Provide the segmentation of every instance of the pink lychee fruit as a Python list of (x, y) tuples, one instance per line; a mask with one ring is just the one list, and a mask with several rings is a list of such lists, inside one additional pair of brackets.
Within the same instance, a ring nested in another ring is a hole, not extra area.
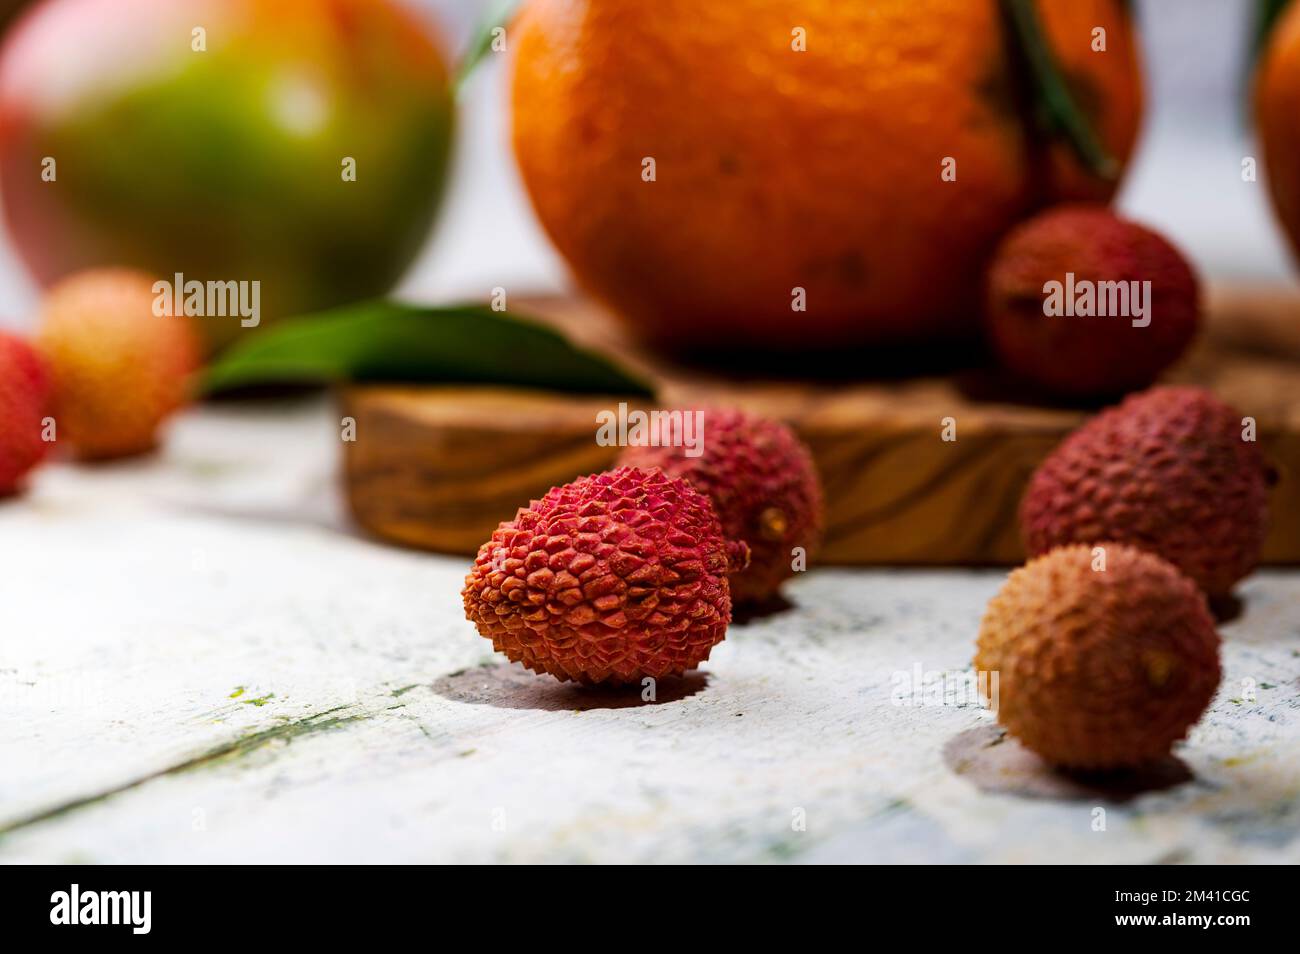
[(1034, 472), (1022, 501), (1020, 519), (1023, 540), (1030, 555), (1038, 555), (1063, 544), (1109, 541), (1128, 544), (1162, 556), (1191, 578), (1211, 597), (1224, 596), (1257, 565), (1267, 529), (1267, 504), (1270, 469), (1242, 414), (1202, 388), (1163, 387), (1137, 394), (1092, 419), (1068, 437)]
[(0, 496), (8, 495), (18, 490), (27, 474), (46, 456), (51, 444), (43, 438), (44, 420), (49, 412), (52, 393), (49, 373), (44, 361), (30, 344), (16, 335), (0, 331)]
[(585, 683), (623, 683), (683, 674), (707, 659), (713, 646), (723, 640), (732, 613), (727, 571), (749, 559), (746, 546), (727, 542), (709, 500), (684, 480), (659, 472), (622, 467), (555, 488), (502, 524), (479, 550), (462, 592), (466, 614), (498, 652), (536, 672)]
[(1158, 233), (1129, 221), (1100, 206), (1068, 205), (1051, 209), (1017, 227), (1002, 242), (989, 269), (985, 322), (991, 345), (1004, 367), (1050, 393), (1079, 398), (1113, 396), (1148, 386), (1187, 349), (1200, 324), (1199, 290), (1195, 272), (1181, 253)]
[(762, 602), (774, 596), (782, 585), (817, 550), (824, 525), (823, 493), (816, 468), (806, 446), (785, 423), (733, 409), (706, 408), (702, 411), (703, 431), (699, 456), (688, 455), (686, 446), (636, 446), (627, 448), (619, 459), (622, 464), (646, 469), (657, 467), (674, 476), (684, 478), (711, 499), (728, 539), (747, 543), (752, 555), (748, 569), (734, 573), (731, 580), (732, 599), (738, 604)]

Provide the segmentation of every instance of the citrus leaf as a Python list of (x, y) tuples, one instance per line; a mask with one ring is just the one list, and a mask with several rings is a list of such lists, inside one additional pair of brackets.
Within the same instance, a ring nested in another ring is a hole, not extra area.
[(378, 300), (282, 321), (234, 345), (205, 370), (199, 388), (207, 394), (253, 385), (350, 381), (491, 383), (587, 393), (653, 394), (651, 385), (605, 358), (579, 348), (549, 327), (480, 305), (428, 307)]
[(520, 0), (494, 0), (482, 22), (476, 30), (474, 36), (457, 69), (455, 81), (456, 88), (460, 89), (490, 51), (494, 37), (494, 32), (499, 28), (504, 28), (511, 18), (519, 4)]
[(1048, 125), (1047, 134), (1062, 136), (1072, 147), (1085, 166), (1095, 175), (1107, 181), (1114, 181), (1119, 176), (1120, 164), (1107, 151), (1087, 117), (1075, 101), (1043, 29), (1034, 0), (1003, 0), (1004, 8), (1034, 85), (1035, 98)]

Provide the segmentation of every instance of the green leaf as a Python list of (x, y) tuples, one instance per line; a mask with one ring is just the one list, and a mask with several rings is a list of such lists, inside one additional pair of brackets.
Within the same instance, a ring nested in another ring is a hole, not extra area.
[(479, 26), (457, 69), (455, 81), (455, 87), (459, 90), (490, 51), (494, 36), (494, 31), (505, 26), (513, 16), (521, 0), (497, 0), (489, 8), (488, 12)]
[(1004, 10), (1009, 20), (1034, 84), (1035, 97), (1047, 122), (1047, 134), (1062, 136), (1072, 147), (1082, 162), (1095, 176), (1113, 182), (1119, 175), (1120, 165), (1101, 142), (1088, 118), (1075, 101), (1042, 27), (1034, 0), (1003, 0)]
[(378, 300), (302, 317), (287, 319), (237, 343), (206, 369), (199, 386), (207, 394), (253, 385), (353, 381), (489, 383), (588, 393), (653, 394), (650, 384), (605, 358), (579, 348), (549, 327), (479, 305), (428, 307)]
[(1255, 18), (1253, 26), (1252, 53), (1252, 60), (1258, 60), (1266, 45), (1273, 29), (1281, 15), (1289, 5), (1290, 0), (1256, 0)]

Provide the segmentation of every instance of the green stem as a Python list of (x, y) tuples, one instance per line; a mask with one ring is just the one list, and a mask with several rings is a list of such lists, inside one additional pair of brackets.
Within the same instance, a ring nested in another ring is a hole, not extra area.
[(1257, 0), (1255, 14), (1254, 31), (1252, 41), (1252, 60), (1258, 60), (1264, 49), (1274, 26), (1289, 4), (1291, 0)]
[(1254, 20), (1249, 38), (1249, 46), (1243, 59), (1240, 80), (1240, 101), (1242, 126), (1248, 126), (1250, 122), (1251, 100), (1256, 75), (1276, 24), (1290, 4), (1292, 0), (1256, 0), (1254, 7)]
[(455, 79), (455, 87), (459, 91), (491, 50), (497, 28), (504, 29), (514, 14), (521, 0), (496, 0), (489, 9), (487, 14), (475, 33), (470, 45), (458, 66)]
[(1114, 181), (1120, 173), (1120, 164), (1105, 148), (1088, 118), (1075, 101), (1042, 27), (1034, 0), (1002, 0), (1034, 84), (1036, 99), (1047, 122), (1047, 134), (1061, 136), (1069, 143), (1085, 166), (1095, 175), (1107, 181)]

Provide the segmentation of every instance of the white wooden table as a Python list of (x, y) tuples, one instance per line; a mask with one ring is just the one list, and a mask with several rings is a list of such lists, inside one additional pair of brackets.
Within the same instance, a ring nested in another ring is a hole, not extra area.
[(1209, 714), (1179, 753), (1190, 781), (1131, 797), (1054, 778), (1008, 740), (999, 745), (988, 714), (976, 706), (896, 706), (896, 672), (967, 668), (982, 607), (1005, 573), (814, 570), (789, 588), (796, 609), (733, 628), (698, 678), (660, 686), (657, 705), (640, 705), (640, 694), (578, 690), (503, 664), (463, 618), (459, 590), (468, 561), (394, 549), (355, 535), (341, 512), (336, 485), (338, 435), (333, 408), (318, 400), (275, 406), (220, 405), (188, 413), (157, 457), (106, 467), (47, 466), (28, 495), (0, 504), (0, 858), (6, 862), (538, 861), (1299, 861), (1300, 852), (1300, 574), (1260, 572), (1242, 588), (1245, 614), (1225, 627), (1225, 680)]

